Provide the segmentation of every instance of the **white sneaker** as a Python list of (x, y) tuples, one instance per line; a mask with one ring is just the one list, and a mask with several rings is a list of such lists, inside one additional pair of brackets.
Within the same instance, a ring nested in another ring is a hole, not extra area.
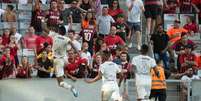
[(132, 47), (132, 43), (129, 43), (128, 46), (130, 49)]
[(74, 87), (73, 85), (71, 88), (71, 91), (75, 97), (78, 97), (78, 92)]

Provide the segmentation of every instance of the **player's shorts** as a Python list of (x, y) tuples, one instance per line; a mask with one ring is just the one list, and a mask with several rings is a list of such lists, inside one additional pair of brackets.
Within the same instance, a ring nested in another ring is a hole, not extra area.
[(60, 77), (64, 76), (64, 68), (66, 61), (64, 58), (55, 58), (53, 62), (53, 65), (55, 69), (56, 75), (56, 77)]
[(136, 82), (137, 96), (138, 99), (149, 99), (149, 98), (151, 91), (151, 78), (148, 77), (150, 76), (139, 76), (137, 77), (136, 75)]
[(113, 83), (108, 83), (103, 85), (101, 89), (102, 93), (102, 97), (103, 101), (107, 101), (111, 99), (113, 100), (111, 101), (119, 100), (117, 101), (121, 101), (121, 98), (119, 89), (118, 85), (112, 82)]

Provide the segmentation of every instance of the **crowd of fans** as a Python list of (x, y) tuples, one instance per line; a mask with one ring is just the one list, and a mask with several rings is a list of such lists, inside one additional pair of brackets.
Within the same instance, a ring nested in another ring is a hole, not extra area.
[[(124, 6), (127, 6), (127, 10), (120, 8), (119, 0), (49, 0), (19, 0), (18, 2), (15, 0), (0, 0), (3, 3), (8, 3), (6, 9), (0, 9), (0, 14), (3, 22), (16, 22), (17, 20), (16, 12), (13, 5), (8, 4), (10, 3), (33, 4), (32, 16), (30, 25), (24, 36), (20, 34), (15, 25), (8, 29), (3, 30), (0, 37), (0, 50), (1, 54), (0, 63), (0, 79), (16, 78), (32, 78), (33, 72), (37, 71), (37, 76), (43, 78), (48, 78), (55, 77), (53, 63), (52, 46), (53, 44), (52, 33), (58, 32), (58, 26), (65, 26), (66, 30), (66, 36), (70, 37), (71, 43), (65, 48), (68, 48), (66, 59), (67, 63), (65, 67), (65, 71), (66, 77), (70, 78), (73, 80), (77, 80), (77, 78), (88, 77), (93, 78), (98, 74), (99, 65), (105, 61), (101, 56), (104, 50), (108, 50), (112, 51), (113, 57), (113, 61), (119, 65), (122, 65), (123, 69), (127, 70), (125, 78), (132, 78), (134, 77), (130, 62), (130, 53), (134, 52), (128, 52), (129, 48), (133, 47), (132, 43), (136, 40), (136, 45), (135, 47), (139, 52), (142, 44), (142, 30), (146, 29), (145, 36), (146, 34), (146, 43), (153, 44), (153, 53), (155, 60), (163, 60), (164, 68), (173, 72), (183, 73), (189, 68), (193, 68), (194, 73), (201, 68), (201, 56), (197, 56), (192, 50), (196, 49), (197, 44), (187, 37), (195, 35), (195, 33), (199, 33), (198, 24), (189, 16), (186, 20), (187, 23), (183, 26), (180, 25), (181, 21), (177, 19), (174, 20), (173, 27), (165, 31), (163, 28), (163, 14), (185, 13), (195, 13), (199, 14), (199, 22), (201, 22), (201, 0), (163, 0), (163, 3), (158, 0), (126, 0)], [(28, 53), (19, 59), (18, 51), (23, 49), (29, 49), (35, 51), (35, 57), (33, 62), (29, 62), (29, 58)], [(73, 27), (74, 22), (81, 25), (81, 31), (77, 32)], [(49, 10), (42, 10), (42, 4), (50, 4)], [(146, 25), (142, 27), (142, 16), (145, 15), (146, 21)], [(108, 5), (101, 8), (101, 2)], [(49, 34), (45, 26), (46, 26), (51, 30)], [(136, 35), (135, 39), (132, 38), (135, 33)]]

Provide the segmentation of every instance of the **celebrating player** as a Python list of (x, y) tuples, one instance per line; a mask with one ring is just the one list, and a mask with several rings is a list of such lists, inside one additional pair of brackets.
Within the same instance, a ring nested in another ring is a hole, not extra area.
[(118, 84), (116, 79), (117, 73), (121, 73), (119, 74), (122, 75), (120, 67), (116, 64), (112, 62), (112, 57), (111, 52), (105, 51), (104, 52), (103, 59), (105, 59), (105, 62), (104, 63), (100, 65), (100, 68), (97, 76), (93, 79), (86, 79), (85, 82), (90, 83), (96, 82), (97, 81), (101, 79), (102, 77), (102, 83), (101, 94), (102, 100), (100, 101), (109, 101), (111, 99), (114, 101), (121, 101), (121, 97), (120, 96)]

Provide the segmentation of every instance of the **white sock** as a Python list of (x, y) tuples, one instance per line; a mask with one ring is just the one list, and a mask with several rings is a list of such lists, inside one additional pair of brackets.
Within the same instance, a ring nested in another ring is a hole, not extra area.
[(71, 89), (72, 85), (67, 84), (69, 83), (64, 82), (60, 82), (60, 86), (67, 89)]

